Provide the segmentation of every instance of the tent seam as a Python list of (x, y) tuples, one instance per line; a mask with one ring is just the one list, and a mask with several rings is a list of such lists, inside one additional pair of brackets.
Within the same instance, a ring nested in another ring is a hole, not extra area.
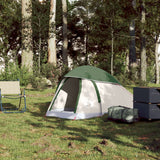
[(101, 104), (101, 99), (100, 95), (99, 90), (96, 84), (93, 80), (91, 80), (92, 84), (93, 84), (96, 91), (97, 96), (99, 104), (100, 102)]

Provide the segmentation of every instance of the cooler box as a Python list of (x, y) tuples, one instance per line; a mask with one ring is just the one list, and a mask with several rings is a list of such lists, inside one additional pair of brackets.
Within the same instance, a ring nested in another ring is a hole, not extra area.
[(133, 95), (134, 99), (133, 100), (137, 102), (153, 103), (160, 103), (160, 88), (154, 88), (138, 87), (134, 87), (133, 89), (134, 97)]
[(139, 117), (149, 119), (160, 119), (160, 104), (154, 104), (140, 103), (134, 102), (134, 108), (138, 109)]
[(160, 119), (160, 88), (156, 88), (152, 87), (151, 88), (143, 87), (134, 87), (133, 90), (133, 94), (134, 108), (138, 109), (139, 116), (140, 118), (153, 119)]

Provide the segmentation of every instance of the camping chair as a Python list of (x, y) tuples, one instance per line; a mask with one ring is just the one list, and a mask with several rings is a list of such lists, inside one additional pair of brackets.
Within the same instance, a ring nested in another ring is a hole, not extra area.
[[(26, 102), (25, 89), (23, 94), (22, 95), (22, 90), (20, 88), (20, 82), (18, 81), (0, 81), (0, 101), (1, 111), (3, 111), (5, 113), (21, 113), (26, 111)], [(14, 104), (12, 107), (6, 106), (5, 108), (2, 104), (2, 100), (3, 98), (10, 99), (14, 100), (19, 99), (19, 104), (17, 108)], [(21, 99), (24, 98), (24, 106), (22, 109), (21, 104)], [(14, 105), (14, 109), (13, 107)]]

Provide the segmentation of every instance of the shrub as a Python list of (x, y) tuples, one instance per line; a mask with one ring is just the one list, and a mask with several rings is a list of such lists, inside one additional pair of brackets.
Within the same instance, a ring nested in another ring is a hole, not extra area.
[(39, 72), (36, 68), (35, 66), (34, 70), (34, 74), (31, 76), (30, 81), (31, 84), (33, 88), (39, 89), (43, 89), (47, 87), (48, 87), (48, 82), (49, 84), (48, 80), (49, 81), (52, 83), (51, 86), (54, 87), (57, 85), (60, 75), (61, 72), (60, 72), (59, 68), (55, 67), (54, 65), (50, 64), (46, 63), (48, 64), (43, 64), (41, 68), (41, 72), (39, 74)]
[(41, 77), (37, 77), (33, 75), (30, 77), (30, 82), (33, 88), (38, 89), (44, 89), (48, 87), (48, 84), (46, 80), (48, 79)]
[(25, 67), (21, 68), (16, 64), (12, 63), (9, 63), (8, 65), (3, 72), (1, 72), (0, 76), (0, 80), (3, 81), (19, 80), (20, 80), (20, 84), (23, 86), (24, 86), (28, 85), (29, 81), (31, 75)]
[(47, 63), (48, 64), (43, 64), (42, 66), (41, 77), (45, 77), (51, 81), (52, 82), (52, 86), (53, 88), (56, 84), (57, 85), (60, 74), (60, 72), (58, 68), (51, 64)]

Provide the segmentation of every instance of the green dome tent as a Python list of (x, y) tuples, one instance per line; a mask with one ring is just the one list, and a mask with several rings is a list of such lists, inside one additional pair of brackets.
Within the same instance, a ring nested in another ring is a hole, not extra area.
[(65, 75), (63, 79), (58, 86), (54, 97), (47, 111), (46, 116), (50, 116), (71, 119), (82, 119), (100, 116), (108, 112), (108, 108), (112, 106), (118, 105), (122, 105), (133, 109), (133, 95), (128, 91), (111, 75), (105, 71), (101, 69), (91, 66), (81, 66), (72, 70)]
[(105, 82), (115, 83), (120, 84), (114, 77), (107, 72), (103, 70), (96, 67), (90, 66), (83, 66), (79, 67), (75, 68), (77, 69), (72, 70), (63, 77), (71, 77), (85, 79), (100, 81)]

